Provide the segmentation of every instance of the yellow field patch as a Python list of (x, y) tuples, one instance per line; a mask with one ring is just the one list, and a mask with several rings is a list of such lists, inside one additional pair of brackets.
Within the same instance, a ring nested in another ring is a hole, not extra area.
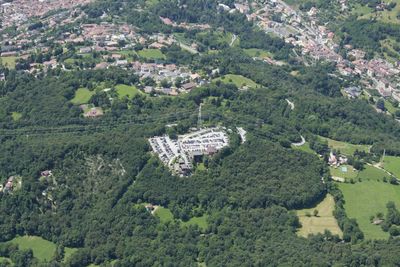
[[(336, 220), (333, 215), (335, 205), (334, 198), (328, 194), (325, 199), (314, 208), (300, 210), (296, 211), (302, 226), (298, 231), (298, 235), (306, 237), (310, 234), (324, 233), (325, 230), (329, 230), (333, 234), (338, 235), (342, 238), (342, 232), (338, 225)], [(317, 216), (313, 215), (315, 209), (319, 212)]]

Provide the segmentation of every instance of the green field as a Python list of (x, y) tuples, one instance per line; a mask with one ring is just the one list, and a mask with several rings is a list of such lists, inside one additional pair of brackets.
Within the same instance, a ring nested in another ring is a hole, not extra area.
[[(20, 236), (22, 237), (17, 237), (8, 242), (10, 242), (18, 245), (21, 250), (32, 249), (34, 257), (41, 261), (48, 261), (52, 259), (54, 255), (57, 245), (52, 242), (46, 240), (40, 237), (34, 236)], [(77, 249), (69, 248), (65, 248), (65, 255), (64, 259), (68, 259)]]
[(5, 66), (6, 66), (11, 69), (14, 69), (16, 64), (16, 61), (18, 58), (14, 56), (9, 56), (11, 57), (0, 57), (0, 63)]
[(263, 58), (268, 57), (272, 57), (271, 53), (270, 53), (267, 51), (260, 49), (255, 48), (251, 48), (249, 49), (243, 49), (246, 54), (252, 57), (261, 57)]
[(349, 218), (355, 218), (364, 234), (366, 239), (384, 239), (389, 237), (389, 234), (382, 231), (381, 227), (377, 225), (373, 225), (370, 221), (370, 217), (375, 215), (379, 212), (386, 213), (386, 204), (390, 201), (394, 201), (397, 207), (400, 207), (400, 186), (392, 185), (388, 183), (373, 181), (363, 181), (362, 182), (353, 184), (347, 183), (339, 183), (338, 185), (344, 196), (345, 202), (345, 209)]
[(365, 168), (358, 174), (357, 178), (361, 178), (363, 182), (365, 180), (375, 181), (380, 180), (378, 181), (383, 181), (383, 177), (385, 177), (389, 178), (389, 175), (384, 171), (375, 167), (369, 165), (365, 165)]
[[(198, 225), (200, 229), (205, 230), (207, 229), (208, 225), (207, 221), (208, 215), (204, 215), (200, 217), (194, 217), (189, 220), (185, 222), (179, 220), (182, 224), (184, 226), (194, 225)], [(158, 217), (159, 217), (161, 222), (164, 223), (169, 222), (174, 220), (174, 217), (171, 211), (167, 208), (161, 207), (159, 207), (155, 210), (154, 215)]]
[(315, 154), (316, 152), (310, 148), (310, 146), (308, 142), (307, 141), (304, 145), (300, 146), (293, 146), (292, 144), (292, 149), (297, 150), (303, 151), (309, 153)]
[(116, 85), (115, 88), (118, 94), (119, 98), (123, 98), (126, 96), (130, 99), (134, 97), (137, 93), (138, 94), (142, 92), (139, 90), (134, 86), (130, 86), (122, 84), (118, 84), (120, 85)]
[(398, 107), (395, 107), (390, 101), (386, 100), (385, 101), (385, 107), (389, 113), (394, 114), (395, 114), (395, 113), (398, 109)]
[(398, 178), (400, 178), (400, 157), (390, 156), (385, 156), (384, 160), (383, 164), (384, 162), (383, 168), (388, 171), (390, 172)]
[(173, 214), (171, 212), (168, 208), (160, 207), (158, 207), (154, 213), (157, 217), (159, 217), (161, 222), (165, 223), (173, 220), (174, 218)]
[(324, 137), (319, 137), (323, 140), (326, 140), (328, 143), (328, 145), (331, 149), (340, 150), (341, 153), (345, 155), (353, 155), (356, 150), (368, 152), (370, 150), (370, 146), (368, 145), (356, 145), (344, 142), (338, 141)]
[(12, 263), (11, 259), (4, 257), (0, 257), (0, 263), (6, 262), (7, 264), (11, 264), (12, 267)]
[(239, 88), (246, 85), (252, 88), (258, 87), (257, 86), (257, 84), (253, 81), (241, 75), (228, 74), (216, 79), (213, 80), (215, 81), (219, 80), (224, 83), (232, 83), (234, 84)]
[[(336, 234), (342, 237), (342, 232), (338, 225), (336, 220), (333, 215), (333, 213), (335, 206), (334, 198), (328, 194), (324, 200), (315, 207), (308, 209), (304, 209), (296, 211), (302, 226), (297, 233), (301, 236), (306, 237), (310, 234), (324, 233), (325, 230), (329, 230), (332, 234)], [(318, 216), (313, 216), (313, 211), (318, 209)], [(307, 214), (312, 215), (307, 217)]]
[(153, 60), (161, 59), (165, 59), (165, 55), (158, 49), (144, 49), (140, 51), (138, 51), (138, 55), (141, 57), (148, 59), (155, 59)]
[(11, 114), (13, 121), (17, 121), (21, 119), (22, 115), (21, 113), (17, 112), (12, 112)]
[(199, 217), (194, 217), (190, 219), (190, 220), (186, 222), (182, 222), (182, 225), (187, 226), (194, 225), (198, 225), (200, 229), (202, 229), (204, 232), (207, 228), (208, 226), (207, 219), (208, 217), (205, 213), (203, 216)]
[(374, 19), (387, 23), (400, 23), (400, 21), (397, 17), (397, 16), (400, 11), (400, 0), (384, 0), (383, 2), (389, 3), (392, 2), (396, 3), (396, 5), (392, 10), (388, 10), (373, 12), (373, 9), (369, 9), (369, 13), (368, 11), (368, 7), (357, 7), (357, 9), (352, 13), (360, 14), (359, 18), (362, 19)]
[(72, 103), (77, 105), (84, 104), (88, 103), (90, 99), (95, 93), (94, 91), (91, 91), (86, 88), (80, 88), (75, 92), (75, 96), (71, 101)]
[[(351, 166), (347, 165), (341, 165), (341, 166), (336, 168), (332, 167), (329, 167), (331, 175), (334, 176), (343, 178), (348, 179), (353, 179), (357, 178), (358, 174), (358, 171), (354, 170), (355, 169)], [(348, 171), (345, 171), (341, 168), (344, 168)]]

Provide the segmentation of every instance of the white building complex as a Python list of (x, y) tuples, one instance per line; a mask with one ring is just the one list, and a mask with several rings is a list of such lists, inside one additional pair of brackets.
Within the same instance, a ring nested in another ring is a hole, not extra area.
[(198, 131), (183, 135), (178, 136), (178, 140), (173, 140), (167, 136), (154, 137), (149, 139), (150, 144), (153, 150), (158, 156), (162, 162), (172, 170), (180, 174), (188, 174), (193, 167), (192, 162), (195, 157), (206, 155), (212, 155), (214, 154), (223, 148), (229, 145), (229, 139), (224, 129), (220, 128), (206, 128)]

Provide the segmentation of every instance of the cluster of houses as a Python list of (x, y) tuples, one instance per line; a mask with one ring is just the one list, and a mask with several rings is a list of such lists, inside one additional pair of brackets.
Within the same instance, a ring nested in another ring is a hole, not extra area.
[(153, 150), (158, 156), (162, 162), (174, 172), (181, 175), (188, 175), (193, 167), (193, 161), (197, 161), (201, 157), (205, 155), (211, 156), (213, 155), (223, 148), (229, 145), (229, 139), (224, 129), (220, 128), (206, 128), (187, 134), (178, 136), (178, 140), (174, 140), (167, 136), (153, 137), (148, 140)]
[(331, 150), (328, 160), (328, 164), (332, 167), (338, 167), (342, 165), (347, 164), (348, 160), (346, 156), (342, 155), (335, 155)]
[[(392, 97), (400, 102), (400, 86), (399, 88), (400, 61), (393, 64), (384, 59), (379, 59), (365, 60), (365, 52), (359, 49), (355, 49), (350, 45), (344, 45), (348, 58), (343, 58), (338, 52), (339, 45), (334, 42), (334, 33), (329, 30), (325, 25), (320, 25), (317, 17), (318, 9), (313, 7), (305, 14), (292, 8), (282, 0), (267, 1), (261, 5), (256, 5), (254, 1), (250, 7), (246, 1), (239, 1), (233, 8), (223, 5), (219, 6), (224, 10), (230, 12), (236, 10), (247, 15), (248, 20), (255, 21), (259, 27), (267, 32), (275, 34), (283, 38), (288, 43), (292, 44), (296, 47), (301, 49), (301, 54), (319, 60), (323, 60), (335, 62), (339, 73), (346, 76), (351, 75), (359, 75), (368, 89), (376, 89), (384, 97)], [(359, 90), (355, 88), (348, 88), (347, 93), (351, 98), (360, 96)], [(342, 10), (348, 9), (348, 5), (347, 0), (339, 0)], [(378, 9), (387, 7), (376, 6)]]
[(91, 2), (92, 0), (30, 0), (16, 0), (10, 1), (0, 0), (0, 12), (2, 19), (3, 28), (9, 27), (13, 25), (20, 25), (25, 22), (32, 17), (40, 17), (54, 10), (67, 9), (71, 9), (77, 6), (86, 4)]

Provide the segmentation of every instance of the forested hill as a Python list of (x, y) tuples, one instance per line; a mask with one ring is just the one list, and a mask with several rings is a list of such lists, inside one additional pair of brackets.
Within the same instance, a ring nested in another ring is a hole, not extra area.
[[(11, 193), (0, 193), (0, 257), (11, 259), (0, 266), (278, 266), (400, 266), (400, 239), (366, 240), (357, 221), (346, 214), (344, 199), (327, 166), (330, 149), (324, 140), (330, 139), (371, 146), (371, 150), (349, 154), (349, 160), (363, 166), (379, 158), (383, 150), (389, 155), (400, 155), (400, 124), (391, 116), (377, 112), (366, 99), (350, 99), (343, 97), (341, 89), (357, 82), (333, 74), (334, 66), (323, 61), (307, 67), (295, 58), (292, 46), (277, 38), (260, 31), (241, 14), (217, 13), (217, 1), (200, 0), (168, 1), (98, 1), (83, 7), (88, 17), (86, 22), (99, 22), (103, 14), (135, 26), (143, 34), (180, 32), (189, 37), (200, 33), (182, 29), (176, 29), (161, 22), (160, 16), (179, 22), (208, 23), (238, 36), (240, 43), (234, 46), (224, 45), (212, 50), (207, 40), (199, 47), (206, 52), (190, 53), (176, 46), (161, 49), (164, 56), (158, 63), (184, 65), (210, 79), (188, 92), (176, 96), (144, 91), (156, 81), (141, 78), (132, 72), (131, 66), (124, 68), (113, 66), (103, 69), (86, 68), (66, 70), (57, 68), (38, 73), (0, 68), (5, 77), (0, 83), (0, 176), (3, 185), (11, 175), (20, 182)], [(225, 126), (229, 137), (229, 145), (211, 157), (205, 157), (195, 164), (193, 175), (181, 177), (172, 173), (151, 150), (148, 138), (166, 134), (173, 139), (201, 123), (203, 127)], [(343, 235), (334, 235), (328, 231), (304, 238), (297, 235), (301, 225), (295, 210), (314, 207), (329, 194), (335, 199), (334, 219)], [(16, 236), (39, 236), (56, 244), (56, 254), (49, 259), (40, 260), (29, 251), (8, 242)], [(265, 50), (283, 64), (268, 64), (248, 54), (251, 49)], [(240, 88), (226, 77), (243, 77), (255, 83), (252, 87)], [(84, 116), (86, 106), (98, 107), (104, 113), (95, 118)], [(136, 90), (132, 95), (119, 96), (121, 85)], [(235, 131), (236, 127), (243, 127), (247, 132), (245, 143)], [(309, 152), (292, 145), (301, 142), (304, 136), (307, 141)], [(76, 101), (78, 92), (85, 92), (88, 100)], [(76, 249), (68, 258), (64, 258), (67, 249)], [(233, 0), (220, 2), (232, 6)], [(200, 105), (202, 110), (200, 121), (198, 115)], [(153, 213), (149, 206), (158, 207)]]

